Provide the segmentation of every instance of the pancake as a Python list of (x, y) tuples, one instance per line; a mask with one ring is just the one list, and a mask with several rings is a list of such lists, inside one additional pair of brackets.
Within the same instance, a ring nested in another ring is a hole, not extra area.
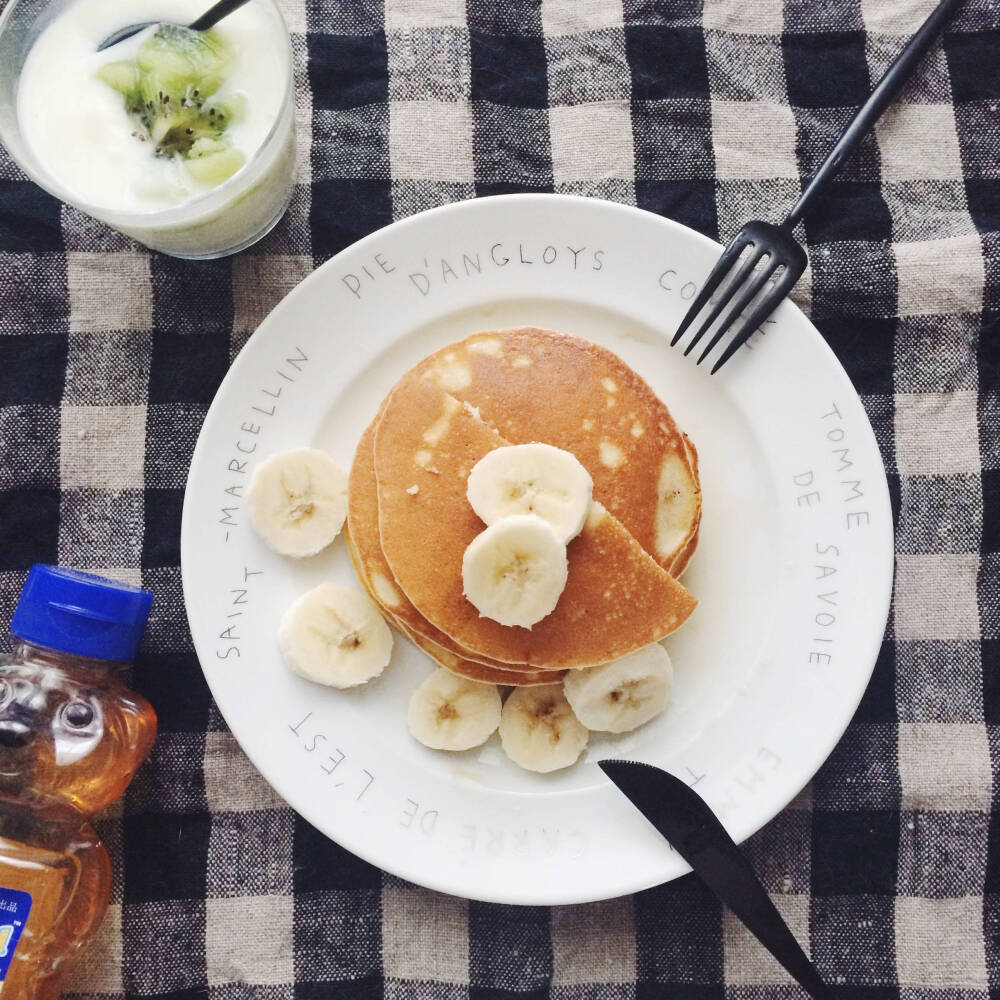
[(533, 670), (513, 671), (494, 668), (473, 660), (456, 656), (446, 649), (395, 622), (400, 631), (404, 634), (416, 645), (442, 667), (471, 680), (508, 686), (535, 686), (556, 683), (564, 676), (564, 672), (556, 672), (549, 670)]
[(375, 469), (378, 492), (379, 534), (385, 559), (398, 586), (424, 618), (474, 655), (551, 670), (581, 667), (613, 660), (664, 637), (681, 625), (697, 605), (693, 596), (650, 557), (648, 553), (600, 503), (594, 502), (583, 530), (568, 546), (569, 569), (566, 587), (554, 611), (531, 629), (506, 627), (481, 616), (462, 593), (462, 559), (466, 546), (485, 528), (466, 500), (466, 482), (470, 469), (485, 453), (509, 443), (479, 418), (475, 410), (443, 390), (421, 365), (403, 377), (388, 397), (375, 431)]
[(529, 327), (478, 333), (428, 356), (414, 370), (457, 398), (477, 408), (483, 419), (510, 443), (544, 442), (574, 453), (594, 480), (594, 497), (612, 513), (665, 570), (678, 577), (694, 552), (701, 515), (701, 496), (695, 455), (664, 404), (637, 374), (610, 350), (575, 336)]
[(511, 686), (531, 686), (552, 683), (561, 676), (550, 671), (532, 670), (517, 671), (493, 667), (457, 655), (433, 641), (407, 628), (382, 602), (372, 586), (350, 534), (347, 534), (347, 545), (352, 563), (365, 589), (392, 625), (439, 665), (461, 676), (480, 682)]
[[(461, 661), (479, 659), (457, 644), (451, 637), (428, 622), (401, 591), (384, 556), (379, 535), (378, 497), (374, 465), (374, 424), (366, 429), (357, 447), (349, 478), (347, 528), (352, 561), (360, 578), (379, 606), (411, 637), (420, 636), (436, 651), (442, 651)], [(510, 673), (515, 667), (483, 657), (482, 667)], [(469, 677), (477, 668), (467, 664), (460, 672)], [(418, 642), (425, 651), (438, 658), (428, 647)], [(512, 683), (509, 679), (496, 683)]]

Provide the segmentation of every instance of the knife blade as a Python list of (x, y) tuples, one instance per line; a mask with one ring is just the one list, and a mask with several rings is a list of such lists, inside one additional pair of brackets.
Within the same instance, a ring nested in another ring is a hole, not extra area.
[(748, 862), (712, 810), (696, 791), (681, 779), (652, 765), (624, 760), (601, 760), (598, 766), (691, 867), (723, 904), (727, 906), (798, 983), (816, 1000), (833, 1000), (833, 994), (824, 983), (776, 908)]

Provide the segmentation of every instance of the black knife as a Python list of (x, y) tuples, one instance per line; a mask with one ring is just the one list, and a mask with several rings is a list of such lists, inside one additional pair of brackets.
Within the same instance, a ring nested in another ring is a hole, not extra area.
[(717, 897), (732, 911), (797, 982), (816, 1000), (832, 1000), (833, 994), (823, 982), (779, 913), (748, 862), (709, 806), (686, 782), (652, 765), (622, 760), (602, 760), (599, 766), (631, 802), (672, 846)]

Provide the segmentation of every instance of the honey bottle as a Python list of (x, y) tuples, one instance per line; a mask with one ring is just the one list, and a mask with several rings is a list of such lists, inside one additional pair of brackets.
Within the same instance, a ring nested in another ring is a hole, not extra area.
[(74, 958), (95, 932), (106, 911), (111, 887), (111, 860), (89, 819), (119, 797), (150, 750), (155, 737), (156, 717), (151, 705), (125, 685), (122, 675), (137, 651), (152, 601), (150, 592), (89, 574), (47, 565), (35, 565), (30, 570), (11, 623), (13, 653), (0, 659), (0, 997), (4, 1000), (58, 1000)]

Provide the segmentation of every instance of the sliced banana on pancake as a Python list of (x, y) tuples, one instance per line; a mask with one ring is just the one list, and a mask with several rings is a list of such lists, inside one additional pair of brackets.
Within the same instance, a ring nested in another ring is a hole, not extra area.
[(577, 718), (591, 730), (622, 733), (634, 730), (662, 712), (668, 703), (673, 680), (673, 669), (669, 656), (663, 646), (657, 643), (645, 647), (623, 658), (599, 666), (572, 671), (564, 679), (564, 692)]
[(665, 455), (661, 463), (657, 483), (657, 493), (659, 500), (656, 510), (655, 533), (657, 551), (675, 553), (667, 569), (673, 575), (679, 577), (693, 553), (701, 518), (701, 496), (690, 489), (691, 472), (690, 457), (686, 449), (684, 454)]
[(696, 550), (699, 538), (702, 513), (698, 452), (694, 444), (686, 434), (682, 434), (691, 479), (681, 482), (680, 486), (686, 495), (691, 481), (697, 484), (697, 493), (695, 514), (693, 522), (688, 531), (687, 538), (682, 548), (678, 550), (670, 565), (665, 567), (675, 577), (679, 579), (688, 566)]
[(279, 650), (287, 667), (307, 680), (337, 688), (346, 688), (363, 684), (382, 673), (390, 658), (393, 644), (392, 634), (376, 606), (364, 592), (356, 588), (324, 583), (309, 591), (293, 603), (283, 616), (278, 629)]
[(574, 764), (587, 745), (590, 733), (575, 716), (560, 684), (528, 688), (519, 688), (512, 692), (504, 704), (499, 726), (501, 742), (506, 755), (518, 765), (528, 770), (545, 773), (564, 768)]
[(518, 626), (529, 629), (553, 612), (566, 585), (568, 574), (566, 547), (550, 523), (535, 514), (516, 514), (500, 519), (475, 537), (465, 550), (462, 565), (463, 593), (482, 616), (507, 626)]
[(476, 514), (489, 526), (503, 518), (515, 514), (534, 514), (550, 523), (565, 544), (578, 535), (584, 524), (592, 497), (593, 479), (572, 453), (548, 444), (534, 442), (499, 448), (489, 453), (477, 462), (469, 474), (467, 489), (468, 500)]
[(498, 729), (501, 716), (501, 699), (496, 686), (466, 679), (439, 667), (413, 693), (409, 702), (407, 718), (410, 732), (420, 743), (432, 749), (462, 751), (481, 745)]
[(247, 508), (251, 524), (267, 545), (278, 553), (297, 558), (313, 556), (331, 543), (343, 527), (348, 507), (348, 476), (322, 451), (310, 448), (297, 448), (271, 455), (254, 469), (247, 491)]

